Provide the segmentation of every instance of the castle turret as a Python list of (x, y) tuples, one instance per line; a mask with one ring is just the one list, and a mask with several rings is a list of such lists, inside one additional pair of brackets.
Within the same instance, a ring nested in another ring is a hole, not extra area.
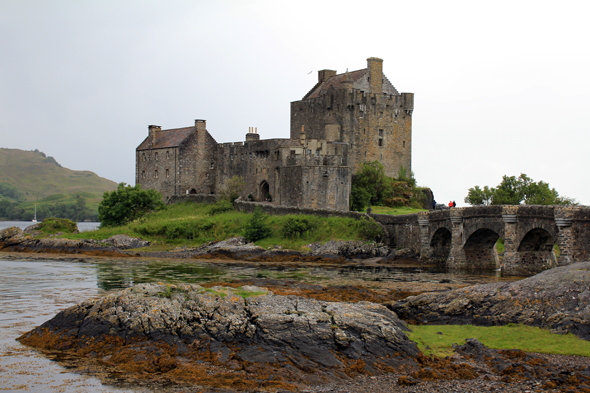
[(369, 72), (369, 76), (370, 92), (374, 94), (378, 94), (382, 93), (383, 89), (383, 60), (379, 58), (373, 57), (367, 58)]

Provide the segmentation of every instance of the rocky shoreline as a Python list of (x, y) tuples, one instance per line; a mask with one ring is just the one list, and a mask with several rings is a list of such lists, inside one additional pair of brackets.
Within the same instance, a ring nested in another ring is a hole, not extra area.
[(132, 257), (145, 257), (187, 259), (193, 258), (208, 259), (239, 259), (253, 262), (276, 261), (311, 262), (323, 260), (340, 261), (355, 259), (380, 258), (386, 261), (390, 261), (399, 258), (411, 258), (416, 255), (410, 250), (392, 250), (381, 243), (369, 243), (358, 241), (329, 241), (324, 244), (319, 243), (309, 244), (310, 252), (302, 252), (278, 248), (266, 249), (247, 242), (243, 237), (233, 238), (222, 241), (209, 243), (197, 248), (179, 247), (171, 251), (141, 251), (151, 243), (141, 239), (122, 235), (116, 235), (101, 241), (90, 239), (73, 240), (54, 237), (50, 237), (38, 239), (26, 234), (33, 232), (34, 228), (23, 231), (15, 226), (0, 231), (0, 251), (9, 252), (84, 254), (93, 255)]

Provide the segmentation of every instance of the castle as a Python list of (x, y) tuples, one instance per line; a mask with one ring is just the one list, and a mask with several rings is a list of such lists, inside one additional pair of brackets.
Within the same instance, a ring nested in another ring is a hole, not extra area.
[(397, 177), (402, 166), (409, 174), (411, 170), (411, 126), (413, 106), (413, 93), (399, 93), (383, 73), (383, 59), (370, 57), (367, 61), (367, 68), (339, 74), (332, 70), (318, 71), (318, 83), (299, 101), (291, 102), (291, 127), (289, 139), (261, 139), (256, 129), (251, 127), (245, 137), (245, 142), (217, 143), (207, 130), (205, 120), (195, 120), (194, 126), (164, 130), (159, 126), (149, 125), (149, 136), (136, 148), (136, 183), (147, 189), (154, 189), (162, 193), (165, 200), (177, 194), (217, 194), (234, 175), (242, 176), (246, 184), (242, 197), (250, 196), (257, 201), (271, 201), (276, 204), (306, 208), (320, 208), (348, 211), (352, 176), (363, 162), (376, 160), (384, 164), (386, 176)]

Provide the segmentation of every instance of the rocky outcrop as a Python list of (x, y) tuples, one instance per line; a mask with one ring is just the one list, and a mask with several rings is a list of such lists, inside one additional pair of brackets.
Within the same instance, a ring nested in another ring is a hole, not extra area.
[(131, 237), (127, 235), (121, 234), (117, 234), (119, 235), (114, 235), (107, 239), (100, 241), (100, 243), (107, 244), (116, 248), (121, 249), (132, 249), (146, 247), (150, 245), (150, 242), (137, 238)]
[(33, 235), (36, 229), (34, 225), (29, 227), (24, 231), (17, 227), (12, 227), (4, 229), (0, 232), (0, 250), (11, 251), (54, 253), (80, 253), (84, 252), (115, 253), (121, 250), (144, 247), (148, 246), (150, 243), (137, 238), (130, 237), (126, 235), (115, 235), (103, 241), (98, 241), (91, 239), (75, 239), (77, 240), (58, 238), (52, 237), (37, 239), (31, 236), (25, 236), (25, 234)]
[(572, 333), (586, 340), (590, 340), (590, 262), (583, 262), (548, 270), (523, 280), (514, 282), (477, 285), (441, 293), (426, 293), (411, 297), (390, 306), (404, 320), (418, 323), (447, 324), (504, 325), (510, 323), (522, 324), (547, 328), (559, 333)]
[(140, 284), (128, 289), (70, 307), (39, 327), (19, 338), (23, 343), (46, 349), (67, 350), (88, 355), (122, 370), (129, 369), (134, 364), (145, 371), (165, 374), (169, 379), (187, 378), (214, 365), (218, 372), (238, 375), (243, 369), (249, 372), (247, 377), (261, 386), (265, 378), (274, 375), (271, 379), (287, 384), (314, 383), (343, 379), (357, 373), (380, 374), (392, 369), (412, 371), (418, 367), (415, 358), (420, 354), (416, 344), (407, 339), (405, 325), (395, 314), (382, 305), (367, 302), (351, 303), (332, 303), (292, 296), (277, 296), (260, 287), (227, 288), (217, 287), (206, 289), (196, 285)]
[(319, 256), (330, 255), (335, 255), (347, 258), (365, 258), (384, 257), (390, 254), (390, 249), (382, 243), (368, 243), (360, 241), (341, 241), (331, 240), (323, 244), (319, 243), (313, 243), (308, 246), (311, 250), (313, 255)]

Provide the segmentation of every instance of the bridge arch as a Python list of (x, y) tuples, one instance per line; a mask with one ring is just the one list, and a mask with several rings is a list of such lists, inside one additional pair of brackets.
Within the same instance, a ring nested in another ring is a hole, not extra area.
[(500, 268), (500, 262), (496, 247), (496, 243), (501, 236), (498, 232), (489, 228), (479, 228), (470, 235), (465, 242), (463, 248), (465, 260), (469, 261), (470, 266), (477, 268)]
[(452, 242), (452, 234), (450, 230), (445, 227), (441, 227), (436, 230), (431, 239), (430, 244), (430, 259), (437, 264), (444, 265), (446, 262), (450, 254)]

